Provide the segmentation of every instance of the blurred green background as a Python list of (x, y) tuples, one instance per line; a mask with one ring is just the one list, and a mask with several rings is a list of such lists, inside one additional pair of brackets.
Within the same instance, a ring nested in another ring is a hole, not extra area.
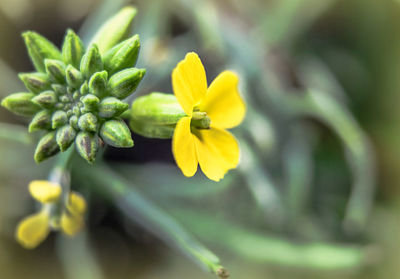
[[(203, 60), (209, 82), (224, 69), (233, 69), (240, 74), (240, 90), (248, 105), (246, 121), (233, 131), (241, 144), (241, 162), (237, 170), (232, 171), (218, 184), (208, 181), (200, 172), (192, 179), (184, 178), (174, 164), (169, 140), (153, 140), (134, 135), (135, 147), (129, 150), (107, 149), (104, 156), (111, 169), (131, 183), (134, 188), (175, 219), (218, 256), (234, 279), (276, 278), (400, 278), (400, 186), (400, 131), (398, 123), (400, 116), (400, 1), (396, 0), (203, 0), (150, 0), (135, 1), (113, 0), (0, 0), (0, 98), (24, 89), (16, 74), (33, 70), (20, 35), (23, 30), (35, 30), (60, 46), (66, 29), (70, 27), (88, 41), (99, 25), (126, 4), (134, 4), (140, 10), (134, 22), (133, 32), (140, 35), (142, 47), (138, 65), (148, 71), (135, 97), (155, 91), (171, 92), (170, 73), (188, 51), (196, 51)], [(83, 193), (90, 205), (86, 231), (71, 240), (55, 233), (34, 251), (23, 250), (14, 240), (14, 229), (19, 220), (34, 211), (35, 205), (26, 191), (29, 180), (46, 178), (54, 160), (36, 166), (33, 160), (33, 146), (21, 127), (27, 122), (0, 108), (0, 278), (55, 278), (78, 279), (135, 278), (140, 279), (217, 278), (200, 269), (166, 240), (162, 241), (164, 232), (148, 233), (145, 220), (134, 223), (135, 213), (121, 210), (94, 181), (80, 176), (78, 167), (72, 174), (73, 188)], [(19, 141), (8, 140), (13, 134), (18, 135)]]

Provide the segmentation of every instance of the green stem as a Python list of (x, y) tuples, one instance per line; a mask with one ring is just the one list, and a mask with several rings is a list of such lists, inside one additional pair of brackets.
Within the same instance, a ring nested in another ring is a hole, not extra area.
[(216, 274), (222, 278), (228, 278), (227, 271), (220, 264), (218, 257), (199, 242), (177, 222), (170, 216), (137, 191), (123, 179), (105, 165), (98, 164), (96, 168), (88, 167), (84, 170), (78, 171), (79, 175), (85, 175), (86, 179), (90, 179), (96, 187), (101, 187), (114, 200), (114, 204), (131, 220), (138, 223), (152, 233), (167, 243), (176, 247), (189, 257), (200, 266)]

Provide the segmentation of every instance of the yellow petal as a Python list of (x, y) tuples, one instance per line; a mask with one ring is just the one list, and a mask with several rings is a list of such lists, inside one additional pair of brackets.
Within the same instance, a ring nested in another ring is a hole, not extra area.
[(239, 147), (236, 140), (232, 134), (224, 130), (216, 128), (210, 128), (212, 129), (194, 130), (196, 135), (195, 140), (199, 164), (204, 174), (211, 180), (218, 181), (223, 178), (225, 174), (228, 170), (236, 167), (239, 160)]
[(85, 199), (79, 194), (76, 192), (71, 192), (69, 196), (69, 200), (66, 206), (69, 211), (73, 214), (76, 215), (81, 215), (85, 213), (87, 207)]
[(201, 111), (205, 111), (211, 120), (211, 126), (223, 129), (228, 129), (236, 126), (240, 124), (244, 118), (246, 109), (245, 104), (238, 91), (238, 76), (234, 73), (230, 71), (225, 71), (218, 75), (217, 77), (211, 84), (204, 99), (199, 106)]
[(42, 203), (46, 203), (53, 202), (58, 200), (61, 194), (62, 190), (60, 185), (46, 180), (34, 180), (36, 181), (32, 181), (29, 185), (29, 190), (33, 198), (37, 200)]
[(70, 214), (66, 212), (62, 213), (60, 222), (61, 228), (64, 233), (69, 236), (73, 236), (77, 234), (80, 230), (81, 231), (84, 226), (84, 222), (83, 215), (77, 214), (79, 215)]
[(207, 91), (207, 83), (205, 71), (201, 61), (196, 53), (190, 51), (185, 57), (185, 59), (178, 63), (178, 64), (172, 73), (172, 84), (174, 93), (178, 101), (187, 115), (190, 116), (192, 115), (193, 107), (199, 103), (204, 97)]
[(189, 177), (193, 176), (196, 172), (198, 163), (194, 141), (194, 137), (191, 133), (190, 124), (192, 119), (188, 117), (184, 117), (179, 120), (175, 129), (172, 141), (172, 149), (174, 156), (176, 162), (178, 166), (182, 171), (185, 176)]
[(47, 211), (42, 211), (38, 213), (27, 217), (20, 222), (17, 227), (16, 234), (16, 239), (23, 247), (27, 249), (31, 249), (36, 248), (39, 244), (45, 240), (48, 235), (50, 231), (49, 224), (49, 215)]

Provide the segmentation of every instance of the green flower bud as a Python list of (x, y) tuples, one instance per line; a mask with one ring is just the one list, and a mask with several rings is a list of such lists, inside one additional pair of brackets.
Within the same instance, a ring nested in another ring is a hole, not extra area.
[(132, 22), (135, 15), (136, 15), (137, 11), (134, 7), (126, 7), (121, 9), (117, 14), (105, 22), (98, 31), (93, 38), (90, 44), (97, 44), (99, 48), (101, 54), (103, 54), (117, 44), (123, 40), (127, 37), (130, 31)]
[(103, 70), (103, 66), (102, 59), (99, 52), (98, 47), (95, 45), (91, 45), (81, 60), (80, 69), (81, 72), (86, 79), (88, 79), (95, 73)]
[(92, 164), (95, 160), (96, 155), (98, 148), (98, 139), (97, 135), (86, 132), (79, 132), (75, 139), (75, 143), (76, 149), (81, 156), (82, 157), (89, 163)]
[(104, 142), (112, 146), (117, 147), (132, 147), (134, 143), (131, 137), (131, 133), (124, 121), (120, 120), (110, 120), (105, 122), (102, 126), (100, 131), (100, 135)]
[(111, 118), (116, 117), (118, 116), (129, 108), (128, 104), (114, 97), (108, 97), (104, 99), (103, 99), (99, 105), (99, 116), (103, 118)]
[(106, 52), (103, 59), (104, 67), (111, 75), (115, 73), (124, 69), (134, 67), (136, 63), (138, 56), (140, 48), (140, 43), (139, 36), (135, 35), (129, 39), (122, 42)]
[(18, 75), (19, 77), (22, 81), (27, 89), (33, 93), (39, 93), (43, 91), (51, 88), (50, 86), (51, 84), (48, 76), (44, 73), (34, 72), (36, 73), (21, 73)]
[(61, 60), (61, 54), (57, 47), (45, 38), (37, 33), (32, 31), (27, 31), (22, 34), (30, 57), (37, 71), (42, 72), (46, 72), (45, 65), (45, 59), (52, 59)]
[(78, 123), (78, 117), (76, 115), (72, 115), (69, 119), (69, 123), (75, 130), (79, 130)]
[(59, 97), (67, 94), (68, 92), (67, 93), (67, 88), (65, 86), (58, 84), (52, 84), (51, 86), (54, 91)]
[(103, 72), (98, 72), (92, 75), (89, 81), (89, 85), (88, 83), (90, 93), (96, 95), (100, 97), (106, 93), (107, 86), (107, 82), (108, 74), (106, 71), (101, 71)]
[(50, 90), (47, 90), (32, 98), (32, 102), (33, 102), (39, 105), (44, 108), (52, 108), (55, 104), (57, 101), (57, 97), (55, 92)]
[(50, 129), (51, 125), (50, 126), (51, 120), (51, 114), (49, 111), (45, 110), (38, 112), (33, 118), (30, 123), (28, 130), (31, 133), (40, 130), (46, 130)]
[(186, 115), (179, 103), (174, 95), (155, 92), (148, 95), (137, 98), (132, 104), (131, 109), (131, 113), (130, 128), (136, 133), (149, 138), (172, 138), (176, 124), (180, 119)]
[(123, 99), (127, 97), (135, 91), (138, 85), (142, 79), (145, 73), (145, 69), (129, 68), (119, 72), (115, 74), (109, 79), (108, 86), (109, 94), (119, 99)]
[(64, 41), (62, 49), (62, 54), (63, 60), (67, 65), (71, 65), (76, 68), (80, 68), (80, 63), (85, 51), (85, 47), (84, 47), (83, 43), (79, 37), (73, 30), (69, 29), (68, 28)]
[(93, 114), (91, 113), (87, 113), (79, 117), (78, 124), (78, 128), (79, 126), (80, 130), (90, 132), (95, 132), (97, 131), (98, 123), (97, 117)]
[(131, 118), (137, 120), (135, 121), (150, 123), (148, 124), (165, 125), (176, 124), (182, 117), (187, 116), (175, 96), (171, 94), (159, 93), (160, 92), (155, 92), (150, 94), (140, 97), (134, 100), (131, 107)]
[(88, 111), (94, 111), (96, 110), (98, 105), (100, 101), (100, 99), (96, 96), (91, 94), (87, 94), (81, 98), (81, 100), (85, 107)]
[(43, 136), (39, 142), (37, 146), (35, 151), (34, 158), (37, 163), (39, 163), (54, 155), (59, 152), (59, 148), (56, 141), (56, 132), (52, 131)]
[(61, 110), (57, 110), (59, 111), (54, 112), (51, 119), (52, 129), (56, 129), (62, 126), (68, 122), (68, 117), (67, 112)]
[(84, 79), (83, 78), (83, 74), (82, 76), (81, 72), (71, 65), (68, 65), (66, 69), (66, 76), (67, 84), (71, 87), (75, 89), (78, 89), (82, 84)]
[(89, 89), (87, 81), (85, 81), (80, 88), (80, 90), (79, 90), (81, 94), (81, 95), (85, 95), (89, 93)]
[(65, 79), (65, 69), (66, 67), (64, 63), (60, 61), (51, 59), (46, 59), (45, 61), (45, 65), (46, 71), (51, 81), (58, 83), (64, 84), (66, 80)]
[(56, 137), (56, 141), (61, 151), (63, 152), (69, 148), (70, 146), (74, 141), (76, 136), (76, 132), (74, 128), (73, 129), (70, 125), (66, 125), (58, 129), (57, 130)]
[(161, 125), (153, 124), (149, 124), (142, 122), (138, 122), (132, 119), (131, 119), (129, 123), (129, 125), (132, 130), (135, 133), (148, 138), (165, 139), (171, 139), (173, 136), (176, 125), (177, 124), (169, 124)]
[(32, 93), (15, 93), (8, 96), (2, 100), (1, 105), (10, 111), (18, 115), (23, 116), (32, 116), (36, 113), (41, 110), (40, 106), (31, 101), (33, 100), (32, 99), (35, 95)]

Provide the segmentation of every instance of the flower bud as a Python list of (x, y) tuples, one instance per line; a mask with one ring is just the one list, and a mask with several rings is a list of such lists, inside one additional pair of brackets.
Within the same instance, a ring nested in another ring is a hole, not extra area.
[(81, 95), (85, 95), (88, 94), (89, 90), (88, 84), (87, 81), (85, 81), (80, 88), (80, 90), (79, 90), (81, 94)]
[(102, 126), (100, 131), (100, 135), (103, 140), (103, 141), (112, 146), (117, 147), (132, 147), (134, 143), (131, 137), (131, 133), (129, 129), (125, 123), (121, 120), (110, 120), (105, 122)]
[(66, 76), (67, 84), (71, 87), (75, 89), (77, 89), (82, 85), (83, 81), (83, 76), (81, 73), (81, 72), (71, 65), (68, 65), (66, 69)]
[(108, 73), (105, 71), (101, 71), (103, 72), (97, 72), (91, 76), (88, 86), (89, 86), (89, 91), (90, 93), (100, 97), (105, 93), (107, 86)]
[(19, 77), (22, 81), (27, 89), (33, 93), (39, 93), (43, 91), (51, 88), (50, 86), (51, 84), (48, 76), (44, 73), (35, 72), (33, 73), (22, 73), (18, 75)]
[(109, 78), (108, 86), (109, 94), (119, 99), (123, 99), (127, 97), (133, 93), (142, 79), (146, 71), (145, 69), (129, 68), (118, 72)]
[(69, 28), (65, 37), (62, 49), (62, 56), (64, 61), (67, 65), (71, 65), (76, 68), (79, 68), (82, 57), (84, 55), (85, 49), (83, 43), (79, 37), (73, 30), (70, 29)]
[(1, 105), (10, 111), (18, 115), (23, 116), (32, 116), (36, 113), (41, 109), (40, 106), (31, 101), (33, 100), (32, 99), (35, 95), (32, 93), (15, 93), (8, 96), (2, 100)]
[(127, 68), (130, 68), (135, 66), (138, 56), (140, 48), (140, 43), (139, 36), (135, 35), (129, 39), (122, 42), (111, 49), (105, 53), (103, 60), (105, 69), (112, 75), (112, 74)]
[(63, 96), (67, 94), (67, 88), (65, 86), (58, 84), (52, 84), (51, 86), (54, 91), (59, 97)]
[(73, 128), (77, 130), (79, 129), (78, 124), (78, 117), (76, 115), (72, 115), (69, 119), (69, 123)]
[(51, 81), (58, 83), (63, 84), (66, 82), (65, 77), (65, 69), (66, 67), (64, 63), (60, 61), (51, 59), (46, 59), (45, 61), (45, 65), (46, 71)]
[(62, 126), (68, 122), (68, 116), (66, 112), (61, 110), (57, 110), (59, 111), (54, 112), (51, 119), (52, 127), (52, 129), (56, 129)]
[(32, 98), (32, 102), (33, 102), (39, 105), (44, 108), (52, 108), (55, 104), (57, 101), (57, 97), (54, 91), (50, 90), (47, 90)]
[(56, 132), (52, 131), (43, 136), (39, 142), (37, 146), (35, 151), (34, 158), (37, 163), (39, 163), (54, 155), (59, 152), (59, 148), (56, 141)]
[(86, 79), (88, 79), (95, 73), (103, 70), (103, 65), (101, 57), (97, 46), (95, 45), (91, 45), (85, 54), (82, 58), (80, 66), (80, 70), (83, 75)]
[(80, 129), (81, 130), (89, 132), (96, 132), (97, 130), (98, 121), (96, 116), (93, 114), (89, 112), (79, 117), (78, 124), (78, 126)]
[(134, 7), (125, 7), (119, 11), (116, 15), (107, 20), (100, 28), (91, 41), (90, 45), (97, 44), (99, 48), (101, 54), (103, 54), (117, 44), (126, 38), (129, 33), (131, 28), (131, 24), (135, 15), (136, 15), (137, 11)]
[(61, 54), (55, 45), (42, 36), (35, 32), (31, 31), (27, 31), (22, 34), (30, 57), (37, 71), (45, 73), (46, 72), (45, 63), (45, 59), (52, 59), (61, 60)]
[(92, 164), (95, 160), (96, 155), (98, 148), (98, 139), (97, 135), (86, 132), (79, 132), (77, 136), (76, 135), (75, 143), (76, 149), (81, 156), (82, 157), (88, 162)]
[(100, 101), (100, 99), (96, 96), (91, 94), (87, 94), (81, 98), (82, 103), (84, 104), (85, 108), (86, 109), (90, 111), (96, 110), (98, 105)]
[(74, 141), (76, 136), (76, 132), (74, 128), (73, 129), (70, 125), (66, 125), (62, 127), (61, 126), (58, 130), (57, 128), (56, 139), (57, 143), (61, 151), (63, 152), (69, 148), (70, 146)]
[(40, 130), (46, 130), (50, 128), (51, 127), (50, 122), (51, 124), (51, 114), (48, 110), (45, 110), (38, 112), (33, 118), (30, 123), (28, 130), (31, 133)]
[(131, 116), (130, 127), (134, 132), (146, 137), (155, 138), (171, 138), (173, 135), (175, 126), (180, 119), (186, 115), (179, 103), (174, 95), (155, 92), (148, 95), (137, 98), (132, 104), (131, 109)]
[(128, 104), (114, 97), (108, 97), (104, 99), (103, 99), (99, 105), (99, 116), (103, 118), (112, 118), (118, 116), (129, 108)]

